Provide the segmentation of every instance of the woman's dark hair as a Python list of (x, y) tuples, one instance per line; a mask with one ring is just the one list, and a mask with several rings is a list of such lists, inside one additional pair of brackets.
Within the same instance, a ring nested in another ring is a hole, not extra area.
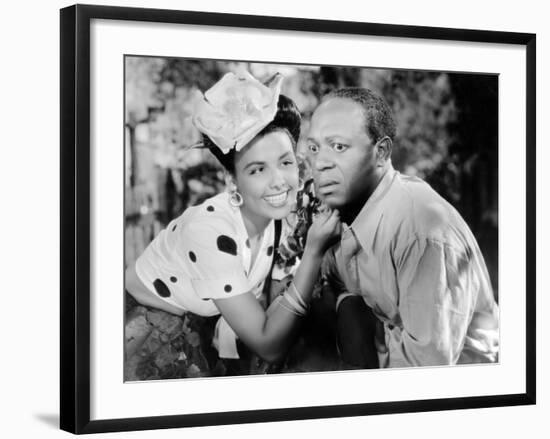
[[(278, 108), (274, 118), (269, 124), (260, 131), (256, 137), (260, 137), (275, 131), (286, 131), (292, 141), (293, 147), (295, 149), (300, 136), (301, 120), (301, 115), (294, 101), (286, 96), (281, 94), (278, 100)], [(213, 154), (227, 171), (234, 175), (235, 169), (235, 149), (230, 150), (227, 154), (223, 154), (221, 150), (217, 147), (207, 135), (203, 134), (203, 143)]]

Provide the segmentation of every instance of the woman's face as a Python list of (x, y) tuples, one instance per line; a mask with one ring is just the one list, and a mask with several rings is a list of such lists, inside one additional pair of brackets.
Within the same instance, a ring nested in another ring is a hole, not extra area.
[(282, 219), (289, 214), (296, 199), (296, 195), (299, 183), (298, 167), (291, 140), (285, 131), (274, 131), (255, 139), (237, 154), (235, 161), (235, 181), (239, 192), (243, 198), (243, 204), (240, 211), (251, 220)]

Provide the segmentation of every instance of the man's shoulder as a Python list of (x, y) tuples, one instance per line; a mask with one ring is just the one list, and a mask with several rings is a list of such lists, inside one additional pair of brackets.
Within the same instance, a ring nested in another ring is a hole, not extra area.
[(457, 214), (455, 209), (425, 181), (417, 177), (399, 174), (396, 183), (392, 189), (396, 191), (393, 202), (394, 218), (400, 226), (407, 225), (406, 230), (409, 234), (414, 234), (418, 236), (437, 236), (441, 229), (446, 227), (455, 221)]

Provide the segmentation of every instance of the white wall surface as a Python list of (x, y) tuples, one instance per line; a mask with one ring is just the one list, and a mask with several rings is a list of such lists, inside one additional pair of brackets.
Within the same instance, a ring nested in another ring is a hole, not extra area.
[[(59, 306), (59, 79), (59, 9), (72, 3), (61, 1), (31, 1), (7, 2), (2, 8), (0, 87), (2, 152), (0, 156), (1, 224), (0, 258), (2, 270), (0, 326), (0, 373), (1, 429), (3, 437), (38, 437), (46, 439), (68, 435), (58, 430)], [(549, 199), (550, 173), (545, 173), (550, 154), (542, 145), (548, 145), (548, 111), (549, 87), (543, 78), (549, 77), (549, 51), (550, 35), (543, 3), (530, 0), (506, 3), (493, 1), (465, 0), (451, 4), (439, 1), (418, 1), (364, 2), (341, 0), (335, 3), (288, 0), (261, 2), (252, 0), (124, 1), (90, 1), (86, 3), (234, 13), (361, 21), (537, 33), (537, 148), (537, 217), (538, 227), (537, 284), (538, 402), (536, 406), (499, 408), (320, 420), (111, 434), (100, 435), (106, 437), (138, 437), (175, 438), (184, 436), (196, 438), (234, 437), (249, 438), (301, 437), (329, 438), (376, 437), (440, 438), (519, 437), (548, 430), (546, 417), (550, 412), (549, 381), (544, 371), (547, 366), (550, 346), (548, 342), (549, 325), (543, 314), (549, 302), (544, 293), (550, 283), (544, 275), (550, 262), (550, 256), (544, 250), (550, 246), (549, 232), (543, 225), (549, 223)]]

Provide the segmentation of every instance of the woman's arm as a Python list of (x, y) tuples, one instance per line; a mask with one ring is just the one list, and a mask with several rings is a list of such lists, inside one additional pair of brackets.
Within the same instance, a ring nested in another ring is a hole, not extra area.
[[(216, 305), (224, 318), (244, 343), (266, 361), (274, 362), (280, 359), (285, 355), (293, 334), (297, 328), (300, 320), (298, 316), (274, 302), (267, 315), (252, 293), (247, 293), (235, 297), (215, 300)], [(320, 214), (314, 221), (308, 233), (308, 237), (302, 260), (294, 278), (294, 285), (306, 304), (310, 301), (314, 285), (318, 277), (323, 255), (326, 250), (340, 234), (340, 224), (338, 212), (334, 211), (329, 214)]]
[(177, 315), (181, 315), (185, 312), (182, 309), (178, 308), (163, 300), (154, 294), (150, 292), (137, 275), (135, 268), (135, 264), (131, 264), (125, 271), (125, 287), (129, 294), (133, 296), (141, 305), (153, 307)]

